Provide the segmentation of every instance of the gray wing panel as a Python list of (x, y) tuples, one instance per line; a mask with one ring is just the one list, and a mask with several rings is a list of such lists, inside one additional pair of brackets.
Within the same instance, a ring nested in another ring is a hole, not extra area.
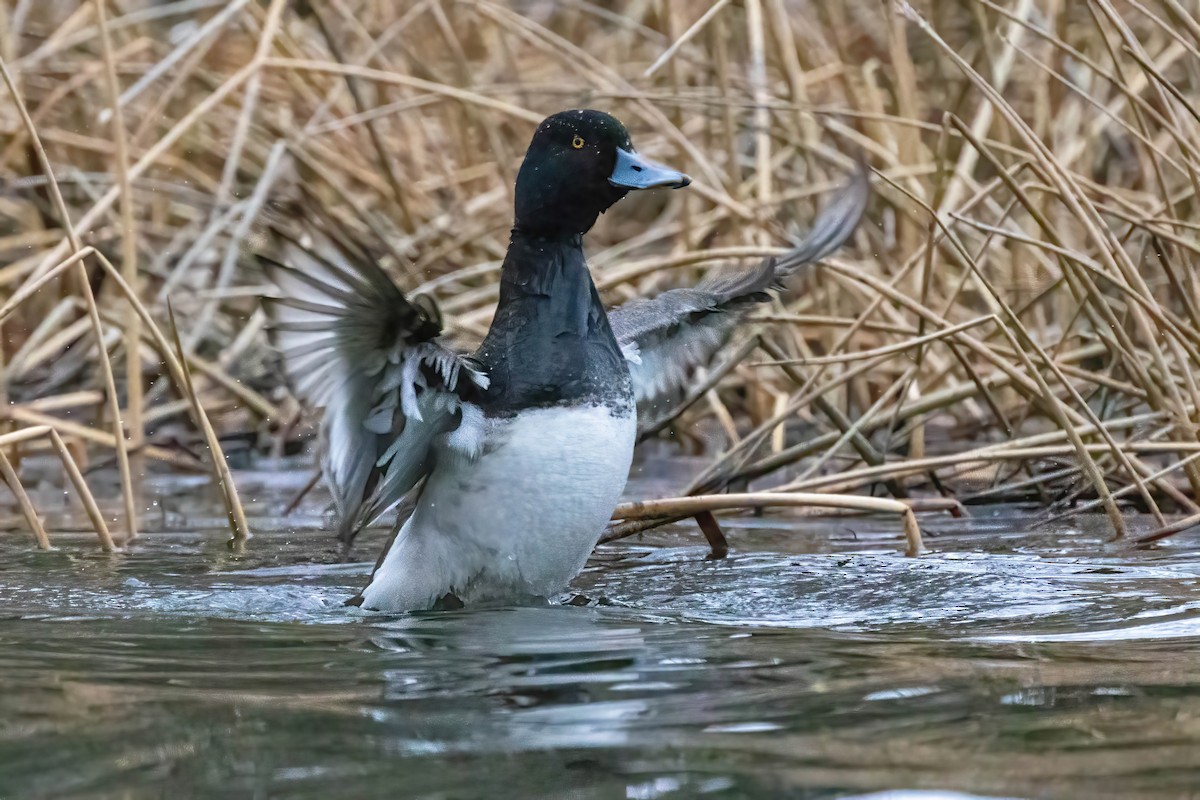
[(611, 326), (628, 359), (638, 406), (640, 428), (646, 429), (670, 410), (693, 380), (698, 369), (711, 366), (718, 351), (731, 339), (746, 311), (805, 266), (832, 254), (852, 235), (862, 217), (870, 191), (866, 166), (861, 164), (858, 172), (818, 216), (809, 235), (795, 248), (781, 256), (767, 259), (752, 269), (712, 275), (696, 287), (670, 290), (653, 298), (635, 300), (609, 312)]

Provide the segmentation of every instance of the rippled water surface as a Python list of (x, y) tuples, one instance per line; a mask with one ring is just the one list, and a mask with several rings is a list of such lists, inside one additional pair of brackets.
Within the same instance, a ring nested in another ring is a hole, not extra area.
[(0, 533), (0, 797), (763, 798), (1200, 797), (1200, 538), (1186, 535), (1152, 551), (1105, 543), (1103, 522), (1088, 516), (1031, 533), (1030, 518), (1013, 509), (974, 511), (971, 520), (925, 518), (930, 555), (906, 560), (893, 519), (790, 522), (769, 517), (726, 521), (733, 552), (724, 561), (706, 561), (701, 536), (685, 525), (600, 551), (572, 588), (589, 606), (552, 605), (397, 616), (370, 614), (341, 606), (362, 585), (383, 536), (375, 534), (344, 564), (319, 526), (318, 499), (287, 520), (267, 518), (287, 491), (266, 477), (245, 475), (259, 534), (241, 554), (230, 552), (206, 497), (207, 514), (182, 514), (187, 485), (167, 482), (150, 493), (162, 516), (130, 553), (104, 557), (82, 536), (56, 535), (57, 551), (39, 554), (18, 531)]

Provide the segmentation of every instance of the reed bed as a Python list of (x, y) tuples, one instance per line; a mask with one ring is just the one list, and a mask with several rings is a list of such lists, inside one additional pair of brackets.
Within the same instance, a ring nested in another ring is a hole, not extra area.
[(312, 436), (314, 415), (290, 397), (264, 334), (264, 280), (249, 258), (263, 216), (338, 225), (411, 291), (437, 298), (449, 331), (467, 347), (481, 338), (491, 318), (511, 217), (512, 182), (535, 123), (557, 109), (590, 105), (619, 114), (642, 151), (694, 175), (692, 190), (632, 197), (605, 216), (586, 242), (598, 287), (613, 305), (781, 252), (802, 235), (820, 200), (846, 177), (860, 152), (873, 169), (873, 201), (854, 243), (758, 311), (743, 336), (652, 434), (711, 461), (675, 499), (619, 507), (609, 539), (725, 508), (805, 505), (900, 513), (912, 553), (922, 546), (914, 514), (998, 501), (1035, 502), (1049, 514), (1103, 512), (1121, 537), (1129, 510), (1151, 514), (1158, 538), (1200, 520), (1200, 214), (1200, 25), (1194, 0), (880, 2), (876, 0), (631, 0), (627, 2), (447, 0), (186, 0), (124, 3), (11, 0), (0, 5), (0, 52), (8, 88), (0, 118), (0, 468), (39, 543), (45, 537), (18, 480), (21, 458), (42, 447), (86, 461), (116, 460), (122, 479), (122, 540), (137, 535), (138, 480), (148, 469), (212, 469), (237, 538), (248, 528), (221, 445), (236, 441), (261, 454), (287, 453)]

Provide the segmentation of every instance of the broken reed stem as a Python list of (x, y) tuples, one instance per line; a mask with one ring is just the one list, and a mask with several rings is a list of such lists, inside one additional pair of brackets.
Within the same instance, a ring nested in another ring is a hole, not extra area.
[(726, 557), (729, 549), (727, 540), (716, 519), (711, 511), (703, 511), (695, 515), (695, 521), (705, 537), (710, 547), (710, 557), (714, 559), (721, 559)]
[(692, 516), (705, 512), (731, 509), (812, 506), (870, 512), (896, 513), (902, 515), (907, 546), (906, 555), (915, 556), (924, 551), (922, 537), (910, 504), (898, 500), (850, 495), (792, 492), (754, 492), (695, 496), (643, 501), (620, 504), (612, 514), (613, 519), (629, 521), (673, 517)]
[(0, 446), (19, 444), (26, 441), (42, 437), (48, 434), (52, 426), (44, 425), (37, 425), (23, 428), (4, 434), (0, 434)]
[(16, 498), (21, 511), (32, 531), (39, 548), (45, 550), (51, 547), (47, 533), (11, 462), (3, 451), (2, 447), (45, 437), (49, 439), (63, 466), (65, 475), (77, 492), (102, 547), (105, 551), (113, 551), (115, 547), (100, 510), (69, 449), (55, 429), (47, 425), (35, 425), (0, 436), (0, 474)]

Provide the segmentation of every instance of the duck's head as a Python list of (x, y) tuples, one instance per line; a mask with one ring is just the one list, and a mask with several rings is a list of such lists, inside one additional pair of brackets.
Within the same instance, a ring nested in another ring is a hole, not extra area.
[(691, 182), (687, 175), (644, 158), (634, 150), (628, 131), (622, 123), (610, 114), (593, 110), (569, 110), (550, 116), (537, 128), (517, 177), (515, 192), (515, 221), (518, 230), (539, 235), (583, 234), (591, 228), (598, 216), (632, 190), (664, 187), (683, 188)]

